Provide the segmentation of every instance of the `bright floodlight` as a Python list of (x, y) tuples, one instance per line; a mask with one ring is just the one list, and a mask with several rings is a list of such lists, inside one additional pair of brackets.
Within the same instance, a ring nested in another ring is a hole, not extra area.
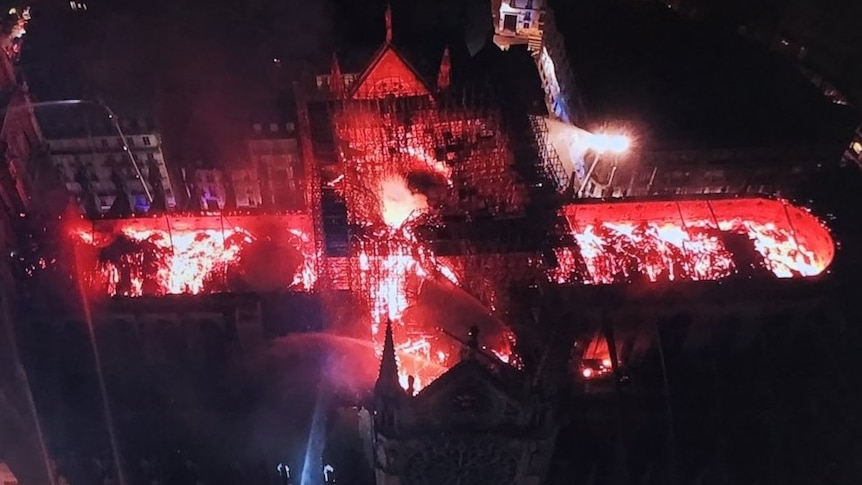
[(589, 140), (589, 148), (599, 153), (609, 152), (616, 153), (623, 153), (629, 149), (631, 142), (630, 137), (623, 135), (601, 134), (593, 134)]

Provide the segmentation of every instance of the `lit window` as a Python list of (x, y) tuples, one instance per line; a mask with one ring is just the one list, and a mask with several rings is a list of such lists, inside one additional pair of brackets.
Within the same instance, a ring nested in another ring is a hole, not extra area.
[(271, 123), (269, 126), (271, 132), (273, 132), (273, 133), (278, 131), (278, 124), (274, 123)]
[(253, 125), (253, 129), (255, 133), (261, 133), (262, 129), (262, 125), (258, 123), (256, 123)]
[(862, 144), (858, 141), (854, 141), (852, 144), (852, 148), (855, 153), (858, 154), (862, 154)]

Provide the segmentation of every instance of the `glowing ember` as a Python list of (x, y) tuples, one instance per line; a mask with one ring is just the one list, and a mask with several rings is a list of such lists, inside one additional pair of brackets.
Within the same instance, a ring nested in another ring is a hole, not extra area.
[[(482, 110), (462, 109), (452, 112), (430, 105), (412, 110), (408, 122), (400, 112), (375, 103), (357, 103), (345, 106), (333, 113), (333, 120), (338, 146), (339, 164), (328, 169), (326, 185), (334, 188), (346, 201), (349, 223), (368, 227), (384, 223), (390, 227), (398, 227), (411, 217), (423, 212), (431, 206), (442, 211), (478, 210), (479, 206), (495, 214), (521, 214), (527, 196), (526, 191), (511, 168), (511, 161), (506, 155), (509, 143), (499, 119)], [(459, 188), (469, 188), (470, 196), (452, 189), (457, 178)]]
[[(407, 389), (409, 375), (415, 377), (414, 389), (418, 391), (435, 379), (454, 363), (450, 357), (457, 354), (459, 343), (436, 329), (404, 324), (403, 317), (405, 310), (414, 303), (424, 281), (440, 276), (457, 286), (459, 279), (451, 268), (437, 260), (428, 248), (417, 240), (409, 222), (428, 212), (429, 208), (426, 196), (412, 191), (403, 176), (390, 175), (381, 180), (379, 188), (379, 204), (380, 216), (387, 227), (372, 232), (368, 240), (362, 243), (356, 258), (360, 272), (360, 288), (365, 288), (371, 315), (371, 328), (377, 351), (382, 352), (382, 330), (387, 320), (393, 321), (401, 384)], [(498, 351), (502, 361), (508, 362), (511, 351), (507, 347)], [(436, 170), (443, 170), (443, 166), (436, 166)]]
[(139, 296), (145, 293), (144, 286), (148, 281), (155, 286), (155, 293), (162, 294), (200, 294), (216, 270), (224, 270), (236, 261), (243, 245), (253, 241), (252, 236), (240, 228), (223, 231), (209, 230), (183, 232), (172, 234), (159, 230), (146, 230), (124, 229), (123, 236), (101, 251), (101, 266), (108, 283), (107, 292), (112, 295)]
[[(552, 281), (563, 283), (575, 278), (589, 284), (606, 284), (644, 280), (654, 282), (662, 280), (717, 280), (737, 273), (750, 275), (758, 271), (768, 271), (780, 278), (812, 276), (824, 272), (832, 258), (831, 240), (813, 217), (796, 209), (796, 225), (790, 222), (790, 210), (785, 211), (778, 201), (742, 201), (737, 206), (744, 209), (747, 203), (763, 211), (747, 217), (696, 219), (686, 218), (684, 223), (657, 217), (658, 221), (631, 217), (632, 207), (642, 211), (646, 206), (629, 204), (622, 221), (615, 221), (608, 217), (603, 217), (604, 222), (580, 223), (569, 214), (579, 253), (569, 248), (557, 249), (557, 258), (561, 264), (549, 274)], [(597, 214), (601, 210), (616, 210), (590, 206), (584, 212), (594, 216), (611, 214)], [(764, 210), (775, 210), (770, 204), (778, 204), (779, 211), (764, 215)], [(812, 244), (806, 244), (802, 238), (808, 239)]]
[[(310, 291), (314, 288), (317, 281), (317, 271), (315, 263), (316, 259), (310, 253), (310, 249), (306, 249), (303, 253), (302, 264), (301, 268), (296, 274), (292, 282), (290, 288), (302, 291)], [(299, 247), (304, 248), (312, 248), (313, 244), (309, 235), (301, 230), (295, 229), (288, 231), (300, 241)]]
[[(422, 321), (425, 317), (406, 311), (416, 303), (422, 286), (429, 281), (446, 281), (457, 286), (460, 279), (453, 270), (436, 259), (427, 246), (416, 239), (411, 223), (425, 215), (433, 216), (470, 211), (485, 211), (495, 214), (521, 214), (527, 192), (511, 169), (507, 140), (499, 118), (481, 109), (458, 109), (452, 112), (433, 103), (410, 110), (409, 122), (400, 111), (378, 102), (345, 104), (332, 115), (338, 147), (339, 162), (327, 175), (327, 183), (344, 199), (349, 223), (363, 228), (364, 238), (353, 243), (351, 260), (355, 271), (350, 285), (368, 305), (371, 329), (378, 351), (382, 350), (383, 327), (388, 319), (392, 321), (402, 383), (406, 388), (408, 374), (416, 379), (413, 389), (421, 389), (458, 361), (461, 335), (450, 336), (436, 326), (442, 322)], [(510, 341), (487, 353), (510, 361)], [(456, 178), (459, 186), (470, 190), (453, 190)]]
[[(134, 297), (148, 295), (212, 293), (231, 290), (235, 284), (244, 289), (250, 286), (261, 289), (288, 289), (307, 291), (313, 289), (317, 279), (313, 242), (308, 234), (300, 229), (289, 229), (282, 232), (269, 226), (279, 218), (262, 218), (251, 221), (263, 225), (262, 237), (257, 237), (248, 230), (239, 226), (210, 229), (204, 228), (215, 222), (222, 226), (224, 220), (204, 217), (193, 219), (178, 219), (171, 222), (176, 227), (168, 227), (163, 220), (148, 220), (108, 221), (117, 228), (102, 233), (80, 229), (74, 231), (75, 238), (87, 246), (98, 248), (98, 253), (93, 262), (81, 262), (85, 277), (107, 294)], [(91, 264), (96, 267), (95, 273), (87, 273), (86, 269)], [(276, 236), (280, 242), (273, 241)]]
[(591, 380), (608, 377), (612, 374), (613, 368), (608, 343), (600, 331), (597, 331), (582, 354), (579, 369), (579, 373), (584, 380)]
[[(385, 236), (375, 237), (373, 241), (363, 242), (357, 260), (360, 280), (358, 286), (366, 289), (371, 315), (371, 328), (377, 352), (382, 352), (383, 329), (387, 320), (392, 320), (401, 384), (406, 390), (409, 376), (415, 377), (414, 390), (421, 390), (459, 360), (461, 343), (434, 326), (416, 322), (406, 323), (404, 317), (405, 311), (415, 302), (423, 284), (431, 278), (442, 278), (453, 284), (458, 284), (458, 279), (453, 270), (439, 261), (414, 236), (408, 226), (396, 231), (387, 231)], [(510, 342), (506, 341), (487, 352), (507, 364), (511, 358)]]
[(437, 160), (433, 157), (423, 148), (413, 145), (409, 145), (403, 150), (409, 155), (421, 161), (427, 165), (427, 167), (445, 178), (450, 186), (452, 185), (451, 177), (453, 172), (451, 166), (442, 161)]

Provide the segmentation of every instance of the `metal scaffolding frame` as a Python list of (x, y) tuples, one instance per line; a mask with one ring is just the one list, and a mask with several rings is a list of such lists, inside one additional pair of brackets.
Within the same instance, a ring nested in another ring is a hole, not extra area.
[[(503, 101), (489, 89), (479, 89), (419, 97), (360, 100), (338, 99), (329, 104), (338, 170), (333, 185), (347, 206), (347, 217), (351, 230), (349, 256), (329, 259), (330, 276), (340, 289), (349, 288), (361, 295), (370, 295), (369, 281), (380, 280), (372, 275), (394, 249), (387, 245), (360, 235), (370, 227), (381, 227), (378, 182), (388, 176), (407, 176), (412, 172), (427, 172), (448, 183), (446, 189), (433, 194), (429, 214), (420, 221), (425, 227), (445, 227), (447, 221), (458, 220), (469, 226), (480, 220), (498, 226), (497, 238), (523, 239), (523, 226), (534, 190), (514, 164), (528, 164), (540, 179), (551, 180), (560, 189), (559, 160), (537, 138), (537, 133), (518, 133), (518, 142), (510, 138), (512, 130), (532, 127), (529, 119), (513, 127), (500, 106)], [(491, 242), (497, 249), (476, 247), (472, 234), (453, 228), (450, 235), (454, 250), (439, 258), (465, 281), (471, 281), (471, 293), (490, 309), (501, 310), (506, 306), (498, 297), (514, 279), (535, 278), (541, 274), (539, 251), (523, 251), (525, 243), (512, 245), (510, 241)], [(430, 254), (431, 240), (420, 240), (418, 246)], [(516, 161), (516, 152), (529, 154), (529, 159)], [(519, 152), (513, 143), (527, 144)]]
[(555, 183), (557, 190), (562, 191), (568, 186), (569, 180), (558, 154), (550, 142), (548, 135), (548, 130), (547, 125), (541, 117), (537, 116), (529, 116), (530, 126), (535, 137), (542, 169), (547, 177)]

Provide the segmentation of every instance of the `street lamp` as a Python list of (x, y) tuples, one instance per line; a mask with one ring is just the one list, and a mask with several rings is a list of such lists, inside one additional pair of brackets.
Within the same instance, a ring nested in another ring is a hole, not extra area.
[(618, 135), (601, 133), (599, 134), (591, 134), (586, 139), (587, 144), (586, 149), (594, 153), (594, 159), (577, 192), (577, 197), (581, 198), (588, 182), (589, 182), (602, 154), (608, 152), (613, 153), (618, 155), (627, 152), (631, 145), (631, 139), (625, 135)]

